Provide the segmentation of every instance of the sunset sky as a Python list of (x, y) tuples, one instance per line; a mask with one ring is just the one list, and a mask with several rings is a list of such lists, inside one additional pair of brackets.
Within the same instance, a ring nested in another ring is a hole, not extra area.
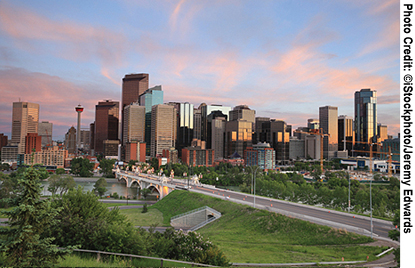
[(77, 115), (74, 108), (79, 104), (85, 107), (82, 117), (82, 127), (88, 127), (94, 120), (96, 103), (105, 99), (121, 101), (122, 78), (129, 73), (150, 73), (150, 86), (163, 85), (164, 101), (191, 102), (197, 107), (201, 103), (233, 106), (245, 104), (256, 111), (256, 115), (284, 120), (295, 128), (307, 125), (307, 118), (318, 118), (319, 106), (337, 106), (339, 115), (354, 116), (354, 92), (364, 88), (376, 90), (378, 94), (378, 122), (387, 125), (389, 134), (397, 136), (399, 129), (399, 0), (372, 1), (350, 0), (326, 1), (229, 0), (223, 1), (191, 0), (153, 0), (41, 1), (1, 0), (0, 5), (0, 132), (11, 137), (12, 103), (21, 100), (40, 104), (40, 120), (54, 123), (53, 138), (63, 140), (64, 135), (71, 126), (76, 126)]

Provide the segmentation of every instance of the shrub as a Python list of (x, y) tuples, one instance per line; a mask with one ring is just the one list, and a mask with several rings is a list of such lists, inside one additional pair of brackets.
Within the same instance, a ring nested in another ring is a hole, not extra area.
[(144, 213), (148, 212), (147, 204), (146, 202), (143, 206), (142, 213)]
[(223, 253), (217, 246), (212, 244), (208, 239), (204, 239), (199, 233), (191, 232), (176, 231), (172, 228), (168, 228), (163, 234), (157, 233), (150, 233), (149, 245), (153, 245), (149, 249), (150, 256), (152, 252), (160, 257), (206, 264), (220, 266), (229, 266), (229, 261)]

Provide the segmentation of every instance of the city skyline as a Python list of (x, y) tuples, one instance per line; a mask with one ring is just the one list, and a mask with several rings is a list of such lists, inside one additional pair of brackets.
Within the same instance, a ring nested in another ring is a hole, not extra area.
[(164, 102), (188, 102), (197, 107), (202, 103), (229, 106), (247, 105), (256, 112), (256, 117), (267, 117), (283, 120), (295, 128), (307, 125), (307, 118), (318, 118), (320, 106), (338, 106), (338, 115), (354, 116), (354, 93), (365, 88), (376, 90), (378, 97), (378, 122), (388, 126), (388, 133), (397, 137), (399, 125), (399, 1), (364, 2), (360, 1), (295, 1), (210, 1), (124, 1), (76, 1), (72, 2), (40, 1), (1, 1), (0, 6), (0, 131), (11, 138), (12, 102), (29, 102), (40, 104), (39, 120), (53, 123), (53, 139), (62, 139), (70, 127), (77, 125), (77, 116), (74, 107), (80, 103), (84, 108), (81, 129), (94, 122), (96, 104), (106, 99), (121, 102), (122, 80), (127, 73), (148, 73), (150, 77), (149, 86), (163, 85)]

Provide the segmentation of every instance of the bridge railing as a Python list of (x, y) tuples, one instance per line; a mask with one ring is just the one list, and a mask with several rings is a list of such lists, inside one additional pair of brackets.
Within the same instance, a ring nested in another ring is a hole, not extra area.
[(217, 218), (220, 218), (222, 216), (220, 212), (216, 211), (216, 210), (209, 207), (207, 207), (207, 210), (217, 215)]
[(185, 213), (180, 214), (172, 217), (171, 218), (170, 220), (176, 219), (190, 214), (200, 211), (204, 210), (210, 207), (206, 206), (203, 206), (205, 207), (200, 207), (200, 208), (189, 211)]
[(189, 231), (195, 231), (203, 227), (211, 222), (212, 222), (218, 218), (214, 217), (211, 217), (213, 218), (210, 218), (207, 220), (189, 229)]

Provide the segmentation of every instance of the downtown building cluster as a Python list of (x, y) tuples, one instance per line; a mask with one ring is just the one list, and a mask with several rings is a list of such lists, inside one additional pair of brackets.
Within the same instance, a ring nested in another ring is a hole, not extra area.
[(40, 164), (52, 171), (58, 168), (64, 168), (65, 162), (68, 158), (68, 151), (63, 144), (59, 144), (52, 142), (52, 134), (53, 124), (47, 121), (39, 122), (39, 104), (27, 102), (14, 102), (12, 114), (12, 136), (10, 141), (4, 134), (0, 134), (0, 139), (1, 159), (2, 163), (9, 163), (13, 168), (25, 164)]
[[(149, 74), (141, 73), (124, 75), (121, 92), (121, 102), (110, 100), (99, 101), (95, 107), (95, 120), (90, 125), (89, 129), (80, 129), (80, 115), (83, 109), (80, 105), (76, 108), (78, 115), (78, 129), (71, 127), (65, 136), (64, 148), (70, 156), (80, 155), (101, 156), (127, 162), (132, 160), (143, 162), (151, 158), (157, 158), (161, 164), (181, 162), (190, 166), (213, 166), (218, 163), (223, 162), (239, 165), (257, 165), (265, 169), (274, 169), (276, 165), (286, 165), (297, 159), (310, 159), (319, 160), (321, 156), (325, 159), (341, 158), (345, 159), (360, 155), (368, 155), (370, 147), (376, 143), (375, 151), (385, 151), (378, 154), (379, 158), (387, 159), (388, 148), (392, 148), (393, 152), (399, 152), (399, 139), (394, 139), (387, 135), (387, 126), (378, 124), (377, 115), (377, 100), (376, 91), (369, 89), (363, 89), (355, 92), (354, 117), (338, 114), (338, 108), (331, 106), (319, 107), (319, 118), (308, 119), (307, 126), (293, 130), (291, 125), (284, 121), (267, 117), (257, 117), (256, 112), (244, 104), (231, 107), (215, 104), (202, 103), (197, 107), (187, 102), (164, 102), (164, 93), (161, 85), (149, 88)], [(19, 110), (16, 106), (25, 104), (13, 103), (12, 145), (4, 147), (17, 146), (17, 155), (26, 155), (35, 147), (38, 152), (38, 143), (32, 141), (38, 134), (42, 150), (51, 150), (50, 148), (52, 129), (46, 127), (46, 122), (38, 123), (39, 104), (25, 103), (29, 108)]]

